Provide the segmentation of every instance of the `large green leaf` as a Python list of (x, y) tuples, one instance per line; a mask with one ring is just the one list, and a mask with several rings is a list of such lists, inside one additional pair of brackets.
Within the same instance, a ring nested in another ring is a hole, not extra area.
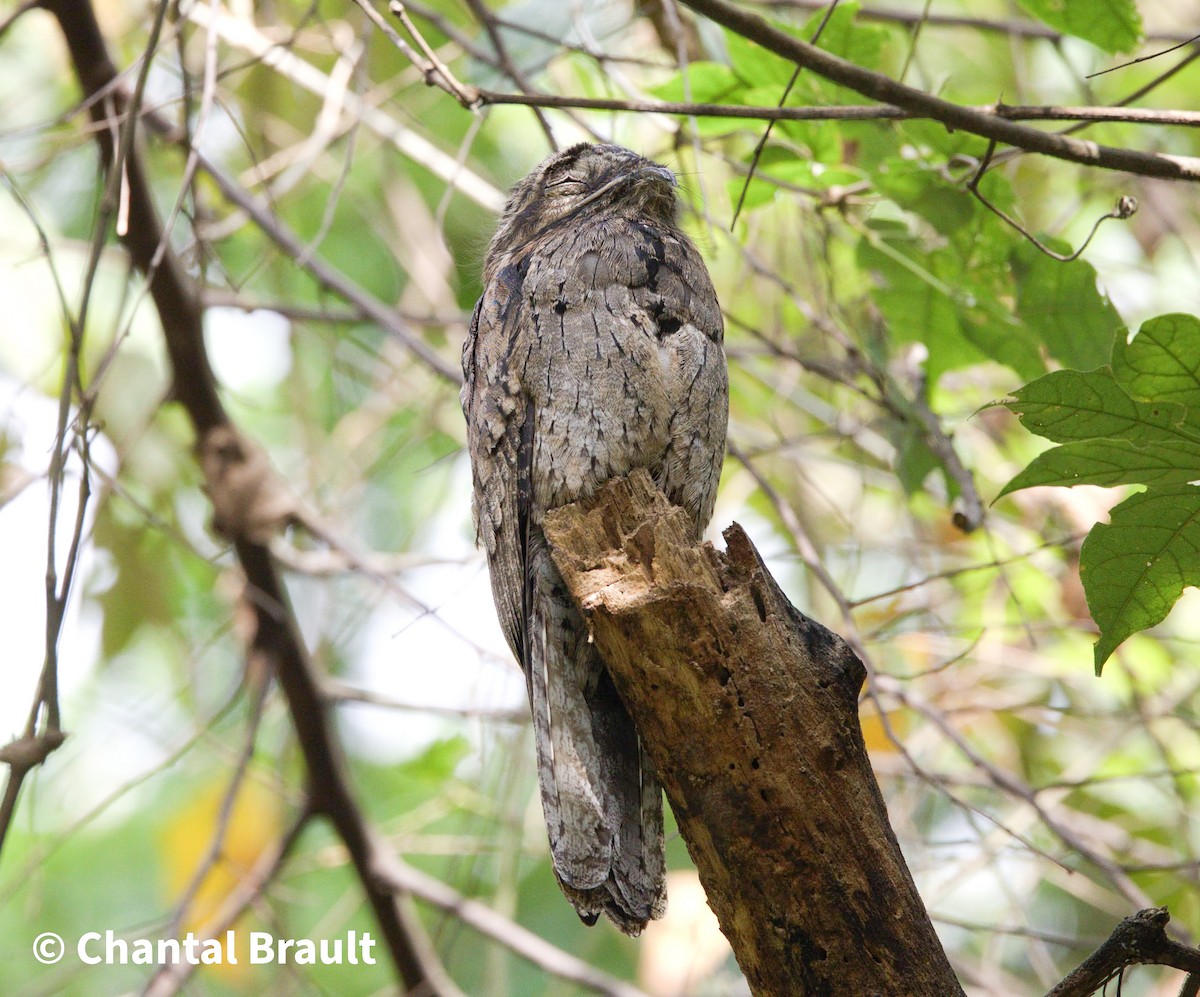
[[(825, 12), (817, 13), (801, 26), (783, 22), (771, 22), (775, 28), (811, 44), (819, 26), (823, 26), (816, 46), (865, 68), (874, 69), (879, 67), (888, 31), (880, 26), (856, 23), (857, 4), (841, 4), (827, 18)], [(752, 88), (766, 86), (775, 88), (772, 104), (779, 99), (795, 73), (795, 64), (771, 53), (740, 35), (729, 31), (725, 33), (726, 46), (734, 72)], [(788, 104), (827, 104), (846, 99), (858, 99), (854, 92), (834, 84), (812, 72), (801, 72), (796, 80)]]
[(860, 5), (856, 3), (841, 3), (830, 13), (827, 9), (818, 11), (798, 30), (792, 32), (806, 41), (817, 37), (816, 43), (818, 47), (865, 68), (873, 69), (878, 68), (888, 34), (887, 30), (877, 25), (859, 23), (856, 19)]
[(1133, 484), (1161, 485), (1186, 483), (1200, 479), (1200, 443), (1185, 441), (1160, 441), (1152, 447), (1139, 446), (1124, 438), (1068, 442), (1041, 454), (1005, 486), (1000, 495), (1036, 485), (1069, 486), (1087, 484), (1101, 486)]
[(1200, 425), (1195, 414), (1175, 403), (1138, 401), (1129, 397), (1114, 378), (1111, 368), (1103, 367), (1093, 371), (1061, 370), (1043, 376), (1017, 390), (1009, 406), (1031, 432), (1056, 442), (1065, 442), (1106, 438), (1122, 439), (1143, 446), (1164, 442), (1200, 443)]
[(1142, 23), (1134, 0), (1019, 0), (1020, 4), (1030, 13), (1057, 30), (1086, 40), (1108, 52), (1129, 52), (1135, 47), (1142, 34)]
[(1147, 484), (1148, 490), (1134, 495), (1113, 510), (1110, 524), (1093, 527), (1082, 548), (1080, 568), (1089, 608), (1102, 634), (1094, 652), (1097, 672), (1122, 640), (1161, 621), (1186, 587), (1200, 583), (1200, 489), (1189, 483), (1200, 479), (1200, 322), (1188, 315), (1168, 315), (1147, 321), (1131, 344), (1120, 327), (1113, 338), (1112, 365), (1090, 371), (1062, 370), (1046, 375), (1020, 389), (1008, 404), (1030, 431), (1064, 444), (1039, 456), (1007, 484), (1001, 494), (1034, 485), (1098, 485)]
[(1200, 488), (1186, 484), (1155, 488), (1134, 495), (1113, 509), (1109, 525), (1099, 524), (1088, 535), (1081, 550), (1080, 571), (1090, 611), (1102, 633), (1094, 651), (1097, 671), (1125, 639), (1162, 621), (1181, 594), (1184, 587), (1200, 584)]
[(1113, 369), (1116, 379), (1130, 396), (1141, 399), (1169, 401), (1200, 408), (1200, 319), (1187, 314), (1169, 314), (1145, 321), (1134, 340), (1127, 344), (1125, 337), (1118, 337), (1113, 348)]

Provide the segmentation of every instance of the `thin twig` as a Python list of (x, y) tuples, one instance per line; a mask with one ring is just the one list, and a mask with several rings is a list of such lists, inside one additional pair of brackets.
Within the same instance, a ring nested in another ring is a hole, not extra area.
[[(499, 28), (491, 12), (481, 0), (465, 0), (468, 7), (484, 29), (495, 53), (497, 62), (503, 71), (523, 93), (536, 93), (535, 89), (523, 72), (513, 60), (505, 44)], [(541, 108), (534, 104), (533, 111), (546, 137), (551, 150), (556, 151), (558, 147), (549, 121)]]
[(383, 16), (377, 11), (369, 0), (353, 0), (357, 5), (363, 11), (376, 27), (380, 29), (396, 48), (424, 73), (428, 68), (429, 72), (425, 77), (427, 84), (440, 86), (457, 99), (458, 95), (449, 86), (447, 80), (438, 78), (433, 73), (433, 67), (428, 67), (423, 63), (420, 56)]
[(441, 881), (395, 858), (378, 867), (378, 874), (395, 889), (410, 894), (454, 915), (458, 920), (500, 943), (544, 972), (607, 997), (648, 997), (635, 986), (612, 977), (581, 959), (558, 948), (479, 901), (465, 897)]
[(1068, 848), (1105, 873), (1115, 889), (1131, 903), (1146, 904), (1149, 898), (1124, 869), (1093, 847), (1078, 833), (1053, 816), (1029, 786), (1015, 776), (1003, 771), (984, 758), (950, 722), (947, 718), (897, 683), (884, 676), (878, 680), (897, 701), (926, 718), (968, 761), (975, 770), (984, 773), (990, 782), (1000, 790), (1027, 803), (1034, 811), (1045, 828), (1061, 840)]
[(460, 83), (424, 38), (417, 27), (408, 16), (403, 4), (398, 0), (390, 0), (389, 9), (397, 17), (421, 50), (425, 57), (425, 62), (415, 59), (410, 48), (407, 53), (422, 72), (427, 84), (440, 86), (453, 96), (464, 108), (473, 109), (478, 106), (478, 89), (474, 86)]
[(163, 933), (164, 938), (176, 938), (184, 917), (216, 863), (220, 860), (237, 798), (245, 781), (253, 755), (262, 718), (268, 685), (265, 672), (255, 675), (255, 686), (249, 693), (250, 710), (242, 746), (234, 763), (229, 782), (221, 800), (207, 851), (198, 863), (191, 878), (176, 902), (175, 908)]
[[(498, 212), (504, 205), (504, 195), (480, 176), (462, 167), (433, 143), (394, 117), (386, 113), (354, 93), (347, 93), (345, 99), (344, 111), (393, 145), (403, 154), (434, 174), (486, 209)], [(202, 27), (214, 22), (224, 42), (244, 51), (293, 82), (319, 97), (325, 94), (330, 84), (328, 75), (272, 40), (250, 23), (221, 12), (215, 13), (202, 4), (194, 4), (187, 11), (187, 18)]]
[(989, 210), (1018, 232), (1044, 254), (1060, 262), (1070, 262), (1079, 257), (1091, 242), (1101, 224), (1108, 219), (1129, 219), (1137, 210), (1138, 204), (1136, 199), (1129, 195), (1122, 196), (1113, 209), (1096, 220), (1087, 236), (1077, 249), (1069, 254), (1062, 254), (1052, 249), (1040, 240), (1009, 215), (986, 198), (979, 189), (979, 183), (991, 162), (995, 149), (995, 140), (991, 140), (975, 174), (966, 184), (966, 188)]
[[(312, 816), (311, 811), (303, 810), (272, 850), (263, 851), (253, 867), (240, 877), (218, 911), (194, 934), (201, 939), (216, 938), (231, 928), (248, 908), (260, 897), (265, 889), (276, 877)], [(163, 965), (152, 977), (143, 992), (143, 997), (171, 997), (182, 989), (198, 967), (197, 962), (181, 961)]]
[[(952, 513), (952, 519), (956, 527), (964, 533), (971, 533), (982, 524), (984, 515), (983, 504), (972, 474), (963, 463), (938, 418), (925, 400), (918, 395), (904, 398), (904, 408), (920, 425), (924, 442), (959, 488), (957, 506)], [(893, 398), (899, 392), (892, 383), (885, 390), (885, 397)]]
[[(770, 119), (752, 154), (748, 170), (731, 218), (730, 229), (733, 230), (744, 205), (747, 194), (759, 162), (774, 127), (775, 119)], [(839, 0), (833, 0), (828, 5), (823, 18), (810, 39), (810, 44), (816, 45), (829, 22), (838, 5)], [(798, 80), (802, 69), (798, 64), (794, 70), (779, 99), (777, 107), (782, 108)]]
[(1144, 62), (1158, 58), (1200, 40), (1200, 33), (1163, 50), (1125, 62), (1115, 66), (1086, 75), (1084, 79), (1090, 79)]
[(815, 546), (791, 505), (782, 499), (761, 472), (735, 444), (731, 442), (727, 446), (729, 454), (743, 466), (775, 509), (792, 540), (800, 557), (838, 607), (849, 633), (846, 639), (852, 644), (861, 657), (865, 657), (862, 636), (858, 631), (849, 600), (825, 567)]
[[(436, 374), (453, 383), (461, 383), (461, 372), (458, 366), (444, 359), (411, 330), (391, 307), (378, 299), (319, 257), (310, 254), (302, 266), (320, 284), (356, 306), (361, 314), (385, 330)], [(248, 193), (222, 170), (204, 157), (199, 156), (200, 166), (214, 181), (225, 197), (247, 214), (256, 225), (287, 254), (298, 260), (305, 251), (306, 244), (261, 200)]]
[(450, 717), (480, 719), (492, 722), (526, 725), (530, 723), (529, 710), (523, 707), (505, 710), (485, 707), (447, 707), (424, 703), (409, 703), (366, 689), (359, 688), (334, 679), (326, 679), (322, 684), (323, 695), (332, 703), (357, 703), (389, 709), (405, 710)]
[(900, 82), (904, 81), (915, 57), (917, 47), (924, 27), (929, 21), (929, 17), (932, 0), (925, 0), (923, 7), (912, 23), (913, 29), (908, 45), (904, 61), (897, 78)]

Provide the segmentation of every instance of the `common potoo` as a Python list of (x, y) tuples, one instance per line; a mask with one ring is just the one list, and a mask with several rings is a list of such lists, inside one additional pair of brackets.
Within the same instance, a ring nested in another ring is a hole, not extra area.
[(696, 249), (678, 227), (675, 178), (669, 170), (618, 146), (580, 144), (547, 159), (514, 187), (484, 261), (483, 293), (475, 308), (463, 354), (463, 402), (473, 474), (473, 513), (478, 536), (486, 550), (494, 599), (504, 634), (526, 677), (534, 727), (541, 798), (557, 877), (565, 894), (587, 924), (603, 912), (622, 930), (633, 935), (665, 910), (661, 791), (632, 723), (550, 556), (542, 529), (544, 512), (588, 496), (609, 479), (646, 467), (669, 499), (689, 513), (697, 539), (711, 516), (724, 452), (728, 399), (722, 316), (709, 275)]

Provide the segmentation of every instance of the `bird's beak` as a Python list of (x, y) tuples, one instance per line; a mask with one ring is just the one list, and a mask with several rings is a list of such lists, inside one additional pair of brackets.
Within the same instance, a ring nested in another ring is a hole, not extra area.
[(643, 175), (653, 177), (665, 181), (673, 188), (677, 186), (677, 181), (673, 172), (668, 168), (657, 165), (650, 165), (641, 168), (639, 172)]

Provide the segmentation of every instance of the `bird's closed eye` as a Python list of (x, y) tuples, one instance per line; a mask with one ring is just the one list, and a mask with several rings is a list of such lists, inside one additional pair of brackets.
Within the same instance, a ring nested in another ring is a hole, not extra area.
[(583, 192), (586, 188), (586, 183), (576, 175), (568, 174), (550, 180), (546, 183), (544, 188), (547, 193), (560, 194), (573, 194)]

